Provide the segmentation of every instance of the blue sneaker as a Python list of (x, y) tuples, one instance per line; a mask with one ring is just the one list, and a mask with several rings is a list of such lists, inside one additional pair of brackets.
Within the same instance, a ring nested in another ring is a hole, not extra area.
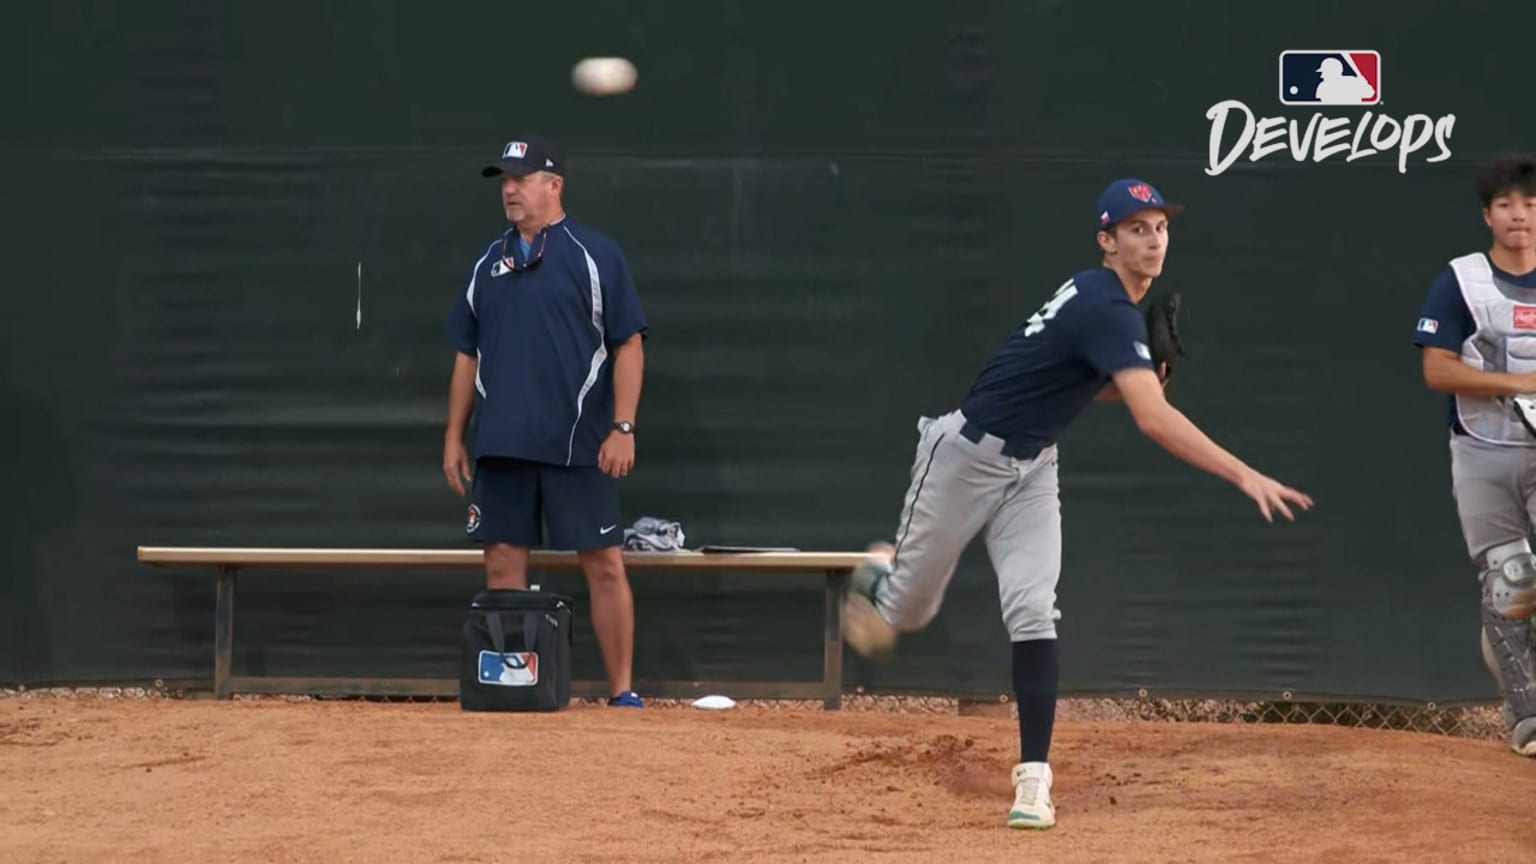
[(611, 707), (628, 707), (639, 708), (643, 707), (643, 703), (640, 697), (633, 690), (625, 690), (614, 696), (610, 697), (607, 704)]

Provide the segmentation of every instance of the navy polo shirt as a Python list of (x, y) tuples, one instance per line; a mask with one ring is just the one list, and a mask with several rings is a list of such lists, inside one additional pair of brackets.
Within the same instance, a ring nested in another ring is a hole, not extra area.
[(1053, 445), (1066, 427), (1097, 395), (1115, 372), (1128, 368), (1153, 369), (1144, 317), (1112, 270), (1100, 267), (1075, 274), (1034, 314), (1018, 327), (980, 372), (960, 407), (967, 419), (986, 432), (1032, 450)]
[[(1466, 303), (1453, 268), (1447, 266), (1431, 284), (1424, 301), (1413, 335), (1413, 341), (1416, 346), (1441, 348), (1459, 355), (1463, 344), (1476, 330), (1476, 324)], [(1495, 267), (1489, 262), (1496, 280), (1520, 287), (1536, 289), (1536, 270), (1516, 277)], [(1454, 395), (1447, 395), (1447, 423), (1454, 427), (1458, 423)]]
[(445, 324), (448, 337), (458, 351), (478, 359), (475, 387), (473, 452), (476, 458), (491, 456), (516, 458), (563, 466), (592, 466), (613, 422), (613, 349), (647, 327), (626, 260), (615, 241), (566, 217), (537, 234), (525, 254), (514, 227), (485, 247), (475, 263), (466, 288), (459, 293)]

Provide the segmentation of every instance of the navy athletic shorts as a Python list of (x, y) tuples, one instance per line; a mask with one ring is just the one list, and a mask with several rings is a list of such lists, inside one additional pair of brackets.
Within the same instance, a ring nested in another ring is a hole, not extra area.
[[(465, 535), (478, 543), (503, 543), (518, 547), (581, 551), (621, 545), (623, 541), (618, 493), (615, 480), (593, 465), (568, 467), (509, 458), (487, 457), (476, 461)], [(546, 525), (548, 543), (544, 544)]]

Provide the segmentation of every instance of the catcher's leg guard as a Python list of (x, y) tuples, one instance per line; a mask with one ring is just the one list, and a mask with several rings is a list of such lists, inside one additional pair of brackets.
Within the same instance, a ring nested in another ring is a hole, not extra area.
[[(1493, 548), (1486, 556), (1487, 569), (1483, 572), (1482, 625), (1481, 643), (1484, 660), (1497, 682), (1509, 713), (1512, 732), (1523, 731), (1526, 738), (1536, 735), (1536, 724), (1526, 722), (1536, 717), (1536, 638), (1533, 634), (1532, 619), (1536, 614), (1536, 561), (1527, 542), (1523, 540)], [(1511, 740), (1512, 745), (1518, 750), (1533, 742)]]

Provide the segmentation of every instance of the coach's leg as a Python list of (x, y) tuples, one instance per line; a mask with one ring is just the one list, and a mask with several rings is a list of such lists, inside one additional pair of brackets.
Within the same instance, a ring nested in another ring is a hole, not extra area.
[(923, 422), (894, 544), (873, 544), (868, 560), (853, 574), (845, 607), (845, 637), (848, 644), (865, 657), (880, 657), (892, 650), (897, 634), (923, 629), (936, 615), (962, 552), (998, 507), (1012, 476), (1009, 459), (990, 453), (959, 435), (963, 416), (957, 412)]
[(603, 659), (610, 688), (610, 699), (624, 701), (625, 695), (632, 695), (632, 661), (634, 626), (633, 599), (624, 566), (621, 547), (615, 546), (577, 552), (588, 583), (593, 626)]
[(540, 544), (539, 495), (536, 468), (529, 463), (518, 460), (489, 458), (476, 461), (466, 528), (467, 538), (483, 545), (487, 588), (493, 590), (527, 588), (528, 548)]
[(552, 547), (575, 550), (588, 584), (592, 623), (609, 683), (611, 705), (640, 708), (641, 700), (632, 690), (632, 664), (634, 629), (634, 607), (623, 559), (619, 498), (615, 480), (594, 467), (546, 466), (541, 473), (545, 518), (548, 524)]
[(1058, 616), (1055, 603), (1061, 560), (1061, 525), (1056, 450), (1051, 447), (1029, 462), (1016, 463), (1017, 477), (1000, 509), (986, 527), (986, 545), (997, 576), (1003, 617), (1011, 642), (1012, 675), (1019, 722), (1020, 758), (1012, 773), (1016, 799), (1007, 817), (1010, 827), (1045, 829), (1056, 824), (1050, 790), (1053, 780), (1049, 759), (1059, 682), (1059, 660), (1055, 621)]
[(486, 545), (484, 555), (487, 582), (486, 587), (492, 590), (517, 589), (521, 590), (527, 587), (527, 566), (529, 558), (529, 551), (527, 547), (514, 546), (504, 543), (491, 543)]
[(1453, 491), (1469, 556), (1478, 572), (1482, 597), (1480, 643), (1482, 655), (1501, 693), (1510, 748), (1523, 755), (1536, 756), (1536, 657), (1530, 620), (1536, 609), (1536, 559), (1532, 558), (1528, 538), (1534, 503), (1530, 488), (1530, 455), (1523, 448), (1503, 447), (1479, 442), (1469, 436), (1453, 436), (1451, 444)]

